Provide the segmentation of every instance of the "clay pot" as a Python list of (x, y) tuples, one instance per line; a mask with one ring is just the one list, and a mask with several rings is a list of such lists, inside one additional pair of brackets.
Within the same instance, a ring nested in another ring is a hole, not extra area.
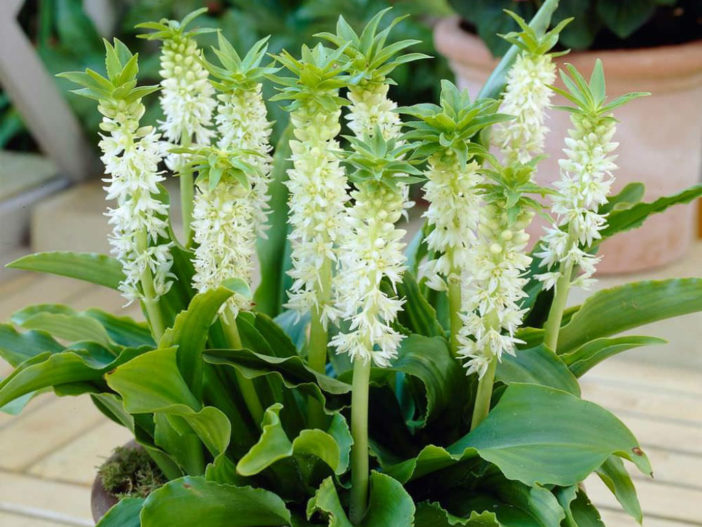
[[(96, 524), (108, 511), (112, 507), (119, 501), (117, 497), (107, 491), (103, 486), (100, 476), (96, 475), (91, 488), (91, 513)], [(136, 449), (141, 448), (133, 439), (124, 445), (125, 448)], [(104, 463), (113, 462), (117, 454), (112, 454)]]
[[(615, 110), (615, 116), (620, 120), (614, 140), (619, 141), (615, 191), (631, 182), (640, 181), (646, 185), (646, 201), (679, 191), (699, 182), (702, 150), (702, 39), (685, 44), (628, 50), (611, 50), (588, 52), (573, 52), (556, 60), (560, 64), (571, 63), (588, 78), (596, 58), (602, 58), (607, 82), (607, 93), (612, 98), (628, 92), (641, 91), (652, 92), (651, 96), (635, 100)], [(663, 265), (681, 257), (690, 245), (696, 229), (695, 206), (681, 205), (649, 219), (640, 229), (617, 235), (603, 244), (600, 252), (605, 256), (597, 269), (606, 273), (632, 272)], [(461, 29), (459, 17), (441, 19), (436, 26), (434, 34), (436, 48), (447, 57), (461, 87), (467, 88), (474, 97), (497, 63), (478, 36)], [(550, 157), (541, 163), (536, 178), (541, 184), (548, 184), (558, 178), (557, 164), (569, 124), (567, 112), (549, 111), (548, 125), (551, 130), (546, 139), (546, 154)], [(538, 224), (532, 230), (532, 236), (540, 236), (543, 231)], [(561, 96), (554, 98), (554, 104), (566, 104)]]

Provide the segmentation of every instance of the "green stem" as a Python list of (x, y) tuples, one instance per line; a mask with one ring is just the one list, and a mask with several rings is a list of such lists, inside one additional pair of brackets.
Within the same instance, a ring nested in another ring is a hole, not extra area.
[[(235, 368), (235, 373), (241, 394), (252, 418), (256, 424), (260, 426), (263, 416), (264, 411), (254, 385), (253, 380), (247, 378)], [(243, 348), (236, 322), (227, 310), (221, 315), (222, 324), (230, 346), (234, 349), (239, 349)]]
[[(192, 171), (189, 168), (179, 173), (180, 183), (180, 191), (181, 209), (183, 229), (183, 243), (187, 248), (190, 244), (192, 234), (191, 229), (194, 197), (194, 183)], [(191, 137), (188, 133), (183, 133), (180, 144), (181, 147), (189, 147), (191, 144)]]
[(561, 265), (561, 275), (555, 286), (555, 291), (553, 301), (550, 308), (548, 318), (544, 326), (544, 344), (551, 349), (555, 351), (557, 348), (558, 338), (564, 311), (565, 310), (572, 276), (573, 264), (571, 263), (565, 266), (565, 268)]
[(368, 417), (369, 385), (371, 366), (371, 361), (358, 358), (354, 364), (352, 387), (351, 430), (353, 441), (351, 453), (351, 473), (350, 520), (355, 525), (360, 525), (367, 507), (369, 482), (368, 433)]
[[(153, 279), (150, 268), (147, 266), (142, 273), (141, 278), (141, 282), (143, 297), (143, 302), (154, 339), (158, 343), (162, 336), (165, 330), (165, 326), (162, 315), (153, 284)], [(147, 231), (142, 230), (137, 238), (137, 247), (140, 253), (146, 252), (148, 246)]]
[[(324, 375), (326, 371), (328, 340), (328, 332), (325, 328), (322, 322), (322, 314), (321, 309), (316, 308), (311, 311), (310, 334), (308, 348), (308, 364), (310, 368)], [(320, 302), (325, 303), (329, 301), (331, 293), (331, 262), (326, 259), (320, 270), (321, 284), (319, 294)], [(308, 403), (308, 419), (309, 423), (312, 428), (321, 428), (325, 422), (324, 413), (321, 403), (315, 398), (310, 396)]]
[(460, 280), (453, 278), (449, 278), (448, 283), (448, 298), (450, 314), (450, 349), (454, 357), (457, 357), (459, 347), (458, 336), (463, 324), (460, 315), (462, 301)]
[(485, 374), (479, 381), (476, 395), (476, 399), (471, 424), (471, 430), (475, 429), (487, 416), (490, 410), (491, 400), (493, 389), (497, 364), (497, 359), (494, 355), (490, 362), (487, 370)]

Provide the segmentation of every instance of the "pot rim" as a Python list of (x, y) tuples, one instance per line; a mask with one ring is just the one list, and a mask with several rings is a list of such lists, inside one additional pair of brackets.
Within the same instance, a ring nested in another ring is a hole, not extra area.
[[(658, 79), (684, 78), (691, 77), (697, 81), (693, 84), (702, 84), (702, 38), (687, 43), (628, 49), (595, 50), (573, 51), (567, 55), (556, 59), (557, 63), (570, 63), (576, 66), (592, 64), (596, 58), (601, 58), (611, 72), (610, 77), (635, 79), (635, 78)], [(437, 50), (454, 62), (487, 71), (492, 70), (499, 60), (493, 57), (488, 49), (477, 35), (466, 31), (460, 27), (461, 18), (457, 16), (441, 18), (434, 28), (434, 41)]]

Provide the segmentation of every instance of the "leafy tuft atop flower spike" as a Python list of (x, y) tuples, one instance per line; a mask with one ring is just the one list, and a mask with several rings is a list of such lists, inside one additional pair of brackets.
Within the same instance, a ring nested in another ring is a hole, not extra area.
[[(163, 156), (158, 134), (150, 127), (141, 127), (139, 122), (145, 111), (142, 97), (158, 89), (150, 86), (137, 87), (138, 56), (132, 54), (123, 43), (116, 39), (113, 46), (105, 40), (107, 78), (89, 69), (84, 72), (65, 73), (61, 76), (82, 86), (75, 93), (98, 101), (98, 109), (103, 116), (100, 127), (104, 134), (99, 144), (106, 173), (110, 175), (106, 181), (107, 200), (117, 200), (117, 207), (108, 209), (109, 222), (114, 229), (110, 240), (112, 251), (122, 264), (125, 277), (119, 288), (129, 301), (143, 298), (157, 327), (161, 317), (155, 313), (155, 301), (169, 290), (171, 260), (169, 244), (161, 242), (167, 235), (168, 206), (158, 196), (160, 192), (159, 183), (164, 179), (157, 169)], [(164, 329), (156, 327), (157, 334)]]
[(517, 162), (526, 163), (543, 152), (544, 137), (547, 131), (545, 124), (545, 111), (549, 105), (552, 93), (549, 87), (555, 81), (555, 66), (551, 58), (564, 53), (548, 53), (558, 41), (559, 32), (573, 19), (565, 19), (550, 31), (541, 34), (532, 28), (520, 17), (510, 11), (506, 11), (520, 26), (521, 32), (513, 32), (502, 36), (509, 42), (521, 49), (507, 76), (507, 84), (501, 109), (504, 113), (516, 116), (514, 122), (494, 128), (493, 141), (500, 148), (508, 163)]
[(195, 142), (205, 145), (214, 134), (209, 128), (213, 111), (216, 104), (213, 97), (214, 90), (208, 79), (208, 73), (202, 63), (202, 54), (194, 37), (200, 34), (214, 31), (209, 28), (186, 30), (187, 26), (197, 17), (207, 11), (206, 7), (190, 13), (181, 21), (163, 19), (158, 22), (149, 22), (138, 24), (137, 28), (155, 30), (151, 33), (138, 35), (140, 38), (163, 41), (161, 60), (162, 91), (161, 104), (166, 118), (162, 125), (163, 132), (170, 142), (188, 145), (194, 137)]
[(212, 83), (220, 92), (217, 97), (219, 104), (215, 118), (220, 136), (217, 143), (220, 149), (243, 152), (247, 162), (257, 169), (249, 174), (253, 191), (251, 197), (256, 231), (259, 236), (265, 237), (269, 208), (268, 181), (272, 162), (270, 138), (273, 124), (267, 119), (267, 111), (263, 97), (261, 82), (265, 76), (273, 74), (278, 70), (271, 66), (260, 66), (266, 54), (268, 38), (260, 39), (242, 59), (228, 40), (219, 32), (218, 37), (218, 47), (213, 47), (213, 51), (221, 65), (205, 62), (206, 68), (217, 80)]
[(594, 240), (600, 239), (600, 232), (606, 225), (606, 215), (598, 213), (598, 209), (607, 202), (607, 197), (614, 179), (612, 172), (616, 169), (614, 151), (618, 144), (612, 140), (617, 124), (610, 110), (646, 93), (630, 93), (607, 103), (603, 68), (601, 61), (597, 60), (589, 82), (571, 65), (566, 65), (567, 73), (561, 70), (561, 77), (567, 90), (552, 88), (576, 106), (561, 107), (570, 112), (573, 128), (569, 131), (564, 150), (567, 158), (559, 160), (561, 178), (555, 185), (558, 191), (553, 197), (553, 210), (557, 219), (555, 225), (549, 229), (544, 237), (544, 249), (536, 255), (542, 258), (542, 265), (549, 269), (556, 268), (539, 276), (547, 288), (554, 287), (558, 281), (562, 289), (568, 288), (574, 272), (583, 271), (572, 283), (582, 286), (588, 286), (600, 258), (588, 251)]
[(394, 227), (404, 210), (404, 187), (408, 182), (420, 180), (418, 170), (403, 158), (414, 145), (403, 142), (404, 138), (385, 140), (380, 132), (363, 141), (357, 138), (349, 138), (354, 152), (347, 157), (347, 163), (355, 170), (350, 177), (358, 187), (352, 193), (355, 203), (348, 213), (346, 231), (339, 254), (342, 271), (337, 278), (337, 305), (343, 318), (350, 323), (348, 331), (337, 334), (331, 341), (339, 353), (348, 353), (352, 360), (367, 362), (372, 359), (378, 366), (387, 366), (396, 356), (402, 335), (392, 326), (404, 301), (386, 293), (381, 287), (381, 281), (388, 280), (393, 289), (401, 280), (405, 266), (404, 245), (402, 241), (405, 231)]

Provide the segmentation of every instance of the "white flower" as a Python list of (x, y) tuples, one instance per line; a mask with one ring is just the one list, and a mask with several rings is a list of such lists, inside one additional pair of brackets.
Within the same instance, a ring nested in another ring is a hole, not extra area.
[(500, 360), (503, 353), (514, 354), (516, 344), (521, 342), (513, 336), (521, 324), (524, 313), (519, 304), (526, 295), (524, 288), (527, 280), (523, 275), (531, 260), (524, 250), (530, 236), (524, 231), (535, 214), (529, 210), (521, 211), (514, 222), (510, 221), (502, 202), (485, 204), (480, 210), (480, 223), (478, 237), (471, 265), (465, 267), (462, 279), (462, 317), (464, 325), (459, 334), (458, 339), (460, 346), (457, 354), (464, 359), (469, 373), (476, 372), (482, 378), (491, 360)]
[(159, 136), (149, 127), (139, 127), (139, 121), (145, 111), (140, 99), (129, 103), (123, 100), (101, 100), (98, 108), (104, 117), (100, 127), (103, 131), (99, 145), (103, 153), (101, 158), (110, 177), (105, 179), (108, 200), (116, 200), (118, 206), (108, 209), (107, 215), (113, 231), (109, 239), (112, 247), (112, 252), (122, 264), (125, 277), (119, 289), (130, 302), (144, 297), (139, 285), (145, 271), (150, 270), (156, 297), (164, 295), (170, 287), (170, 269), (172, 261), (169, 252), (169, 244), (160, 244), (159, 239), (167, 236), (168, 206), (156, 198), (158, 183), (164, 179), (157, 169), (163, 153)]
[(425, 198), (429, 203), (429, 207), (423, 215), (434, 228), (425, 239), (430, 250), (439, 253), (438, 258), (425, 261), (420, 267), (420, 276), (427, 278), (427, 285), (433, 289), (442, 290), (446, 288), (445, 278), (460, 279), (461, 270), (470, 262), (472, 246), (475, 242), (481, 202), (477, 187), (481, 180), (478, 171), (479, 165), (474, 161), (466, 164), (461, 162), (455, 152), (447, 149), (444, 154), (438, 153), (430, 157), (426, 174), (428, 180), (424, 187), (425, 191)]
[(358, 138), (367, 137), (373, 134), (377, 126), (386, 140), (399, 136), (401, 132), (401, 122), (399, 114), (394, 111), (397, 107), (396, 103), (387, 97), (389, 86), (386, 82), (368, 82), (348, 88), (348, 97), (351, 103), (347, 117), (349, 127)]
[(188, 142), (193, 139), (197, 144), (208, 144), (214, 132), (208, 128), (212, 122), (212, 114), (215, 107), (214, 90), (208, 79), (208, 73), (202, 63), (202, 53), (194, 39), (175, 30), (170, 37), (164, 40), (160, 61), (161, 65), (162, 87), (160, 101), (166, 119), (161, 122), (161, 128), (167, 140), (174, 144), (181, 143), (185, 137)]
[(403, 304), (403, 300), (387, 295), (380, 287), (382, 278), (387, 278), (393, 287), (400, 281), (405, 268), (404, 245), (402, 241), (405, 231), (394, 227), (403, 212), (403, 193), (399, 185), (390, 186), (374, 183), (363, 183), (352, 194), (356, 204), (349, 210), (347, 225), (341, 242), (340, 259), (341, 269), (336, 280), (337, 303), (342, 317), (350, 322), (349, 331), (336, 335), (331, 342), (339, 353), (348, 353), (352, 360), (373, 360), (379, 367), (388, 366), (395, 357), (402, 337), (392, 326)]
[(507, 83), (500, 112), (513, 115), (516, 119), (494, 126), (492, 134), (493, 142), (501, 149), (508, 163), (516, 162), (527, 163), (534, 157), (543, 152), (544, 138), (548, 129), (545, 125), (545, 112), (550, 102), (552, 91), (548, 86), (555, 82), (555, 67), (550, 55), (521, 51), (507, 74)]
[[(192, 282), (198, 291), (202, 292), (219, 287), (224, 280), (238, 278), (250, 285), (254, 261), (256, 234), (254, 220), (255, 215), (251, 189), (237, 181), (222, 179), (214, 189), (210, 189), (207, 181), (199, 184), (194, 204), (192, 225), (196, 244), (193, 263), (195, 270)], [(226, 304), (235, 318), (241, 310), (250, 310), (251, 300), (237, 293), (230, 298)]]
[(267, 119), (267, 110), (262, 96), (260, 83), (253, 83), (249, 89), (240, 88), (218, 95), (219, 102), (216, 119), (220, 136), (218, 147), (223, 150), (251, 151), (257, 154), (243, 154), (242, 159), (256, 168), (258, 172), (249, 176), (249, 180), (253, 187), (251, 199), (257, 234), (265, 235), (269, 205), (268, 185), (272, 161), (270, 139), (272, 125)]
[[(548, 229), (543, 239), (543, 250), (536, 255), (542, 259), (542, 265), (551, 271), (538, 276), (546, 289), (553, 287), (560, 276), (560, 269), (579, 269), (583, 273), (572, 283), (586, 287), (592, 282), (591, 277), (600, 258), (588, 253), (587, 248), (601, 238), (600, 231), (606, 227), (606, 216), (598, 213), (599, 207), (607, 202), (607, 197), (614, 179), (612, 172), (616, 167), (612, 153), (618, 145), (612, 140), (615, 130), (615, 120), (610, 116), (599, 116), (580, 112), (571, 114), (572, 127), (566, 140), (565, 157), (559, 161), (561, 179), (554, 184), (559, 192), (553, 198), (553, 211), (556, 216), (556, 224)], [(551, 269), (560, 264), (559, 270)]]
[(293, 168), (288, 171), (289, 179), (287, 183), (290, 193), (289, 202), (291, 231), (290, 235), (292, 268), (289, 273), (293, 280), (287, 307), (303, 314), (314, 308), (320, 312), (322, 323), (326, 324), (335, 315), (329, 292), (322, 291), (324, 279), (323, 270), (336, 262), (337, 245), (344, 236), (343, 221), (345, 206), (348, 199), (345, 173), (340, 164), (338, 152), (340, 147), (335, 138), (340, 129), (339, 122), (340, 110), (330, 111), (310, 100), (307, 104), (299, 106), (291, 114), (295, 138), (290, 143), (292, 154)]

